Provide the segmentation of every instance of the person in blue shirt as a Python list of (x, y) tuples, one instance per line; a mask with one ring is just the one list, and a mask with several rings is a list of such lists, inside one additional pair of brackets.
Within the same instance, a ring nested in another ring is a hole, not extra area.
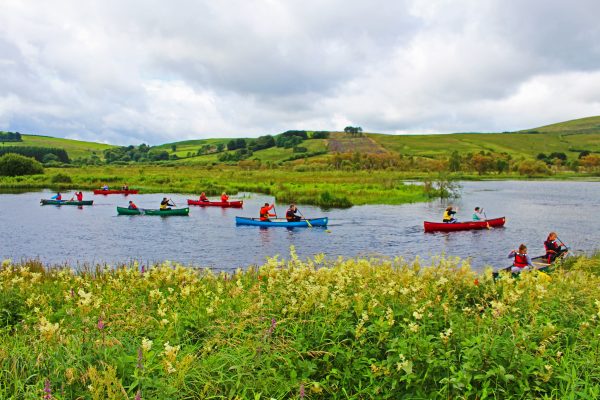
[(62, 201), (62, 196), (60, 192), (57, 192), (57, 194), (55, 196), (51, 197), (51, 199), (59, 201)]

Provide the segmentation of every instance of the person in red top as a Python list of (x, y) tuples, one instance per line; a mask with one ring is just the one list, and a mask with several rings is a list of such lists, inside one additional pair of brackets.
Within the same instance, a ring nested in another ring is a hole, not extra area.
[(228, 202), (229, 198), (229, 197), (224, 191), (221, 196), (221, 202)]
[(77, 199), (77, 201), (83, 201), (83, 195), (81, 191), (77, 192), (76, 191), (75, 195)]
[(534, 268), (530, 257), (527, 253), (527, 248), (525, 244), (520, 244), (518, 251), (514, 250), (509, 254), (508, 258), (514, 258), (513, 265), (510, 272), (517, 273), (525, 270)]
[(262, 206), (259, 213), (260, 215), (260, 221), (270, 221), (269, 217), (275, 217), (278, 215), (269, 213), (270, 210), (274, 208), (274, 204), (269, 205), (269, 203), (265, 203), (263, 207)]
[(199, 201), (206, 202), (210, 201), (209, 200), (205, 194), (205, 192), (202, 192), (199, 198)]
[(129, 204), (128, 209), (135, 210), (139, 209), (138, 208), (133, 202), (134, 201), (129, 201)]

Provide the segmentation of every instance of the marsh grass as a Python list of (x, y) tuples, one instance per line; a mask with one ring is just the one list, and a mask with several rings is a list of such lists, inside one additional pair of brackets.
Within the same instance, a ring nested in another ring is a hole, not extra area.
[(63, 169), (47, 169), (45, 175), (37, 175), (25, 177), (0, 177), (0, 188), (7, 189), (25, 188), (34, 189), (50, 188), (63, 190), (68, 189), (96, 189), (105, 184), (119, 186), (125, 183), (146, 193), (153, 192), (199, 193), (204, 191), (209, 196), (219, 195), (224, 191), (233, 194), (241, 191), (260, 193), (274, 196), (277, 201), (317, 205), (325, 208), (340, 207), (340, 208), (363, 204), (399, 204), (422, 201), (426, 201), (431, 197), (431, 193), (425, 193), (424, 188), (418, 185), (404, 184), (406, 174), (387, 171), (358, 171), (354, 172), (338, 171), (315, 171), (299, 172), (291, 170), (268, 169), (264, 170), (242, 170), (237, 167), (222, 167), (211, 169), (186, 166), (171, 167), (157, 166), (135, 167), (94, 167)]
[(323, 256), (301, 261), (292, 249), (288, 261), (273, 257), (264, 265), (229, 274), (186, 268), (167, 262), (152, 266), (101, 266), (77, 273), (66, 267), (48, 269), (35, 260), (18, 263), (4, 262), (0, 271), (0, 309), (3, 315), (0, 331), (0, 399), (42, 398), (49, 390), (53, 399), (134, 399), (238, 398), (242, 399), (327, 398), (598, 398), (600, 385), (600, 256), (576, 258), (550, 276), (534, 272), (522, 274), (517, 280), (506, 274), (494, 282), (490, 270), (478, 276), (461, 260), (439, 258), (426, 266), (419, 261), (348, 259), (328, 260)]

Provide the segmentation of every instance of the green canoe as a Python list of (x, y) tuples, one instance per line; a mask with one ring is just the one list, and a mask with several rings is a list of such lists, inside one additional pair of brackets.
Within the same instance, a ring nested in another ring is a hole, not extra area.
[(43, 205), (74, 205), (78, 206), (87, 205), (93, 205), (93, 200), (73, 201), (63, 200), (43, 199), (39, 202)]
[(126, 207), (117, 207), (117, 211), (119, 215), (139, 215), (143, 213), (138, 209), (130, 209)]
[(168, 210), (152, 209), (131, 209), (123, 207), (117, 207), (117, 211), (119, 215), (138, 215), (143, 214), (147, 215), (170, 216), (174, 216), (178, 215), (183, 216), (187, 216), (189, 213), (189, 208), (172, 209)]

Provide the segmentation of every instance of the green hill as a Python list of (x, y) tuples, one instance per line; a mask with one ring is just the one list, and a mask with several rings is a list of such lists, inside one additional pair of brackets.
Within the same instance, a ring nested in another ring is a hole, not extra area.
[[(368, 133), (353, 136), (343, 132), (331, 132), (328, 139), (306, 139), (299, 145), (306, 148), (308, 159), (318, 161), (338, 153), (383, 154), (433, 158), (444, 158), (457, 150), (460, 154), (486, 152), (509, 154), (513, 157), (534, 158), (540, 153), (564, 152), (569, 158), (577, 158), (581, 151), (600, 152), (600, 116), (593, 116), (515, 132), (495, 133), (463, 133), (428, 135), (395, 135), (375, 133)], [(153, 149), (166, 150), (170, 156), (177, 155), (177, 163), (202, 164), (219, 162), (219, 156), (223, 153), (217, 150), (226, 147), (231, 138), (214, 138), (210, 139), (187, 140), (154, 146)], [(102, 158), (102, 151), (115, 146), (105, 144), (33, 135), (22, 135), (24, 142), (6, 142), (0, 146), (32, 146), (64, 148), (71, 158), (88, 157), (94, 152)], [(302, 155), (294, 152), (292, 148), (272, 147), (267, 149), (255, 151), (250, 158), (273, 163), (283, 162)], [(253, 139), (246, 138), (247, 143)]]
[(81, 157), (88, 157), (94, 153), (95, 153), (102, 158), (102, 151), (115, 146), (106, 144), (68, 139), (58, 138), (48, 136), (34, 135), (30, 135), (22, 134), (22, 142), (6, 142), (0, 143), (0, 146), (23, 146), (61, 148), (67, 152), (71, 160)]

